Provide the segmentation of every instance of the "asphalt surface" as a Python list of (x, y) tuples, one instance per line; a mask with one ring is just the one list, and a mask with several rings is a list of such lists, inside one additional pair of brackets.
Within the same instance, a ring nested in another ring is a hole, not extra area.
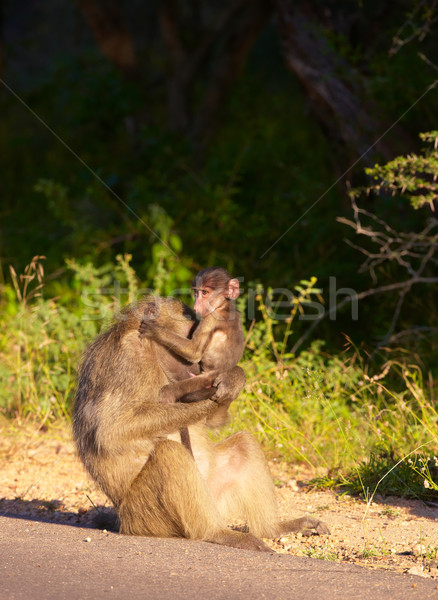
[(1, 516), (0, 521), (0, 600), (101, 600), (126, 599), (159, 600), (204, 598), (208, 600), (261, 599), (279, 600), (284, 599), (316, 600), (349, 599), (362, 600), (408, 600), (413, 599), (438, 600), (438, 586), (435, 580), (313, 559), (238, 550), (212, 544), (176, 539), (158, 539), (131, 537), (85, 528), (13, 517)]

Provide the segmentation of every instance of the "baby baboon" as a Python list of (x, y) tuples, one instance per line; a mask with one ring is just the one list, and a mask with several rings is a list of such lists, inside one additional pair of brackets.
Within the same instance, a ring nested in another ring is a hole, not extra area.
[[(239, 313), (236, 308), (235, 301), (239, 294), (239, 281), (231, 277), (225, 269), (216, 267), (201, 270), (194, 280), (193, 287), (195, 298), (194, 310), (201, 321), (194, 331), (190, 339), (177, 334), (167, 326), (167, 321), (148, 306), (140, 326), (140, 337), (147, 337), (156, 341), (165, 346), (174, 353), (192, 363), (199, 363), (202, 375), (194, 376), (193, 372), (189, 378), (166, 385), (159, 392), (159, 401), (171, 403), (178, 401), (185, 402), (197, 401), (201, 399), (211, 398), (215, 390), (212, 386), (220, 371), (227, 371), (236, 366), (243, 353), (244, 337)], [(185, 446), (190, 450), (190, 437), (185, 427), (181, 432), (181, 438)], [(222, 410), (227, 409), (222, 405)]]
[[(328, 533), (327, 527), (320, 521), (307, 517), (283, 523), (278, 522), (274, 487), (267, 463), (258, 442), (247, 433), (238, 433), (216, 444), (207, 440), (204, 433), (206, 421), (214, 420), (215, 412), (220, 411), (222, 401), (226, 404), (239, 393), (246, 380), (239, 366), (221, 374), (215, 401), (209, 399), (189, 404), (180, 403), (164, 404), (158, 401), (159, 390), (170, 381), (187, 376), (192, 366), (153, 340), (139, 338), (138, 330), (147, 301), (122, 311), (121, 318), (86, 350), (80, 370), (74, 410), (74, 434), (79, 454), (87, 470), (115, 506), (120, 524), (120, 533), (161, 537), (181, 537), (208, 541), (246, 549), (267, 550), (266, 545), (257, 537), (273, 537), (287, 531)], [(188, 334), (193, 324), (193, 313), (176, 300), (155, 299), (160, 309), (173, 315), (173, 330), (183, 336)], [(189, 426), (195, 461), (178, 441), (180, 428)], [(233, 518), (245, 519), (251, 533), (230, 530), (226, 525)]]

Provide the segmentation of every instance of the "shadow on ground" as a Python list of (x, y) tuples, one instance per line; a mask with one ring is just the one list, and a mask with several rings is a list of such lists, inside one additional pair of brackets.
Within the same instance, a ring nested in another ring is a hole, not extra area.
[[(92, 528), (104, 528), (104, 522), (108, 519), (113, 520), (115, 515), (114, 510), (109, 507), (103, 506), (96, 506), (91, 509), (87, 510), (82, 509), (77, 512), (64, 510), (64, 506), (61, 500), (42, 500), (38, 499), (24, 500), (19, 498), (13, 499), (0, 498), (0, 516), (47, 523), (54, 523), (73, 526)], [(102, 527), (98, 526), (102, 523)]]

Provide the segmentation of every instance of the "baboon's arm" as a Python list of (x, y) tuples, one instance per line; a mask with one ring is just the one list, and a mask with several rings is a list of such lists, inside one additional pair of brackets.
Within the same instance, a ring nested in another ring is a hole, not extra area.
[(117, 423), (121, 437), (125, 438), (129, 441), (135, 438), (152, 438), (163, 435), (174, 433), (183, 428), (201, 421), (217, 409), (217, 404), (211, 400), (203, 400), (198, 402), (190, 404), (163, 404), (151, 403), (143, 404), (139, 409), (135, 411), (135, 415), (127, 413), (125, 420)]
[(145, 336), (158, 342), (165, 346), (174, 352), (179, 356), (192, 363), (196, 363), (200, 361), (209, 342), (215, 326), (207, 316), (200, 323), (196, 329), (191, 339), (178, 335), (169, 329), (150, 321), (142, 321), (140, 328), (140, 336)]

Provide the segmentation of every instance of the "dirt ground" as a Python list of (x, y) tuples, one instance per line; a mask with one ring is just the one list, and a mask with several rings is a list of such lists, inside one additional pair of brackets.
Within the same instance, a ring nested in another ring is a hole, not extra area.
[[(438, 503), (427, 505), (420, 501), (376, 497), (370, 506), (358, 499), (328, 491), (309, 491), (307, 483), (312, 475), (302, 467), (275, 463), (270, 464), (276, 481), (281, 517), (291, 518), (308, 514), (319, 517), (330, 526), (331, 536), (313, 536), (309, 538), (298, 535), (284, 536), (275, 540), (264, 540), (277, 552), (341, 562), (355, 563), (370, 568), (378, 568), (438, 579)], [(108, 506), (108, 501), (88, 477), (76, 455), (69, 433), (65, 431), (43, 433), (26, 429), (17, 431), (5, 424), (0, 430), (0, 516), (11, 514), (37, 520), (90, 526), (97, 507)]]

